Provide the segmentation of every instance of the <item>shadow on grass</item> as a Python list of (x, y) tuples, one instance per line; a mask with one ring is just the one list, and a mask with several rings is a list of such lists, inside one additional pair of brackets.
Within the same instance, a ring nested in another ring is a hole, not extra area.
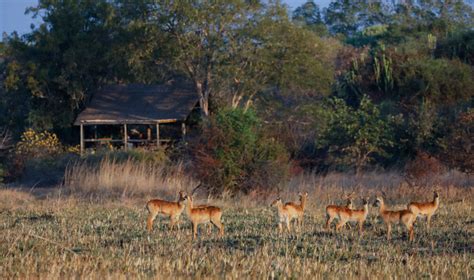
[(53, 215), (44, 213), (46, 214), (36, 215), (30, 215), (23, 217), (16, 218), (15, 220), (10, 227), (12, 228), (24, 222), (30, 223), (33, 222), (51, 222), (55, 220), (56, 219)]

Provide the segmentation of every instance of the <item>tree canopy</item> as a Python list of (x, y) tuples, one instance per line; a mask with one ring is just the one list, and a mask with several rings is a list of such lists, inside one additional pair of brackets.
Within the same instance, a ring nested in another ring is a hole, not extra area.
[[(89, 101), (93, 90), (108, 84), (127, 83), (163, 83), (175, 79), (184, 79), (192, 83), (207, 125), (221, 126), (224, 115), (235, 120), (234, 125), (240, 125), (236, 118), (252, 116), (259, 120), (251, 124), (257, 131), (259, 141), (276, 141), (287, 150), (288, 160), (319, 170), (400, 166), (421, 151), (440, 157), (452, 151), (465, 151), (472, 113), (474, 83), (473, 52), (473, 7), (464, 1), (419, 0), (407, 1), (362, 1), (334, 0), (324, 9), (311, 0), (291, 11), (279, 1), (237, 0), (224, 1), (108, 0), (41, 0), (27, 12), (40, 20), (40, 24), (24, 35), (5, 34), (0, 49), (0, 128), (13, 132), (13, 138), (18, 140), (22, 132), (30, 128), (56, 132), (64, 143), (75, 143), (73, 121)], [(469, 161), (449, 157), (446, 164), (466, 170), (473, 170), (460, 163)], [(226, 127), (203, 128), (207, 135), (213, 131), (226, 131)], [(469, 150), (463, 154), (470, 158), (473, 152)], [(219, 154), (218, 159), (230, 159)]]

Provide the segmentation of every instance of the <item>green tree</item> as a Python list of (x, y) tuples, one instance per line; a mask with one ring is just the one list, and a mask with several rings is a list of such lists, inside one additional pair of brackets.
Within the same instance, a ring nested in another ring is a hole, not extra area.
[(332, 2), (331, 2), (324, 12), (325, 23), (333, 34), (342, 34), (346, 36), (351, 36), (367, 27), (375, 25), (386, 24), (390, 19), (387, 5), (382, 1), (343, 0), (337, 0)]
[(320, 35), (327, 35), (328, 30), (323, 20), (321, 12), (319, 5), (312, 0), (308, 0), (308, 1), (304, 3), (300, 6), (295, 9), (292, 14), (292, 20), (299, 25), (303, 26), (308, 28), (314, 32)]
[(441, 0), (413, 0), (397, 3), (394, 7), (393, 22), (403, 28), (405, 33), (429, 32), (442, 37), (446, 36), (450, 32), (456, 29), (468, 29), (472, 28), (474, 23), (473, 10), (471, 6), (462, 0), (449, 1)]
[(175, 2), (161, 1), (155, 5), (151, 5), (151, 13), (156, 22), (160, 27), (162, 32), (168, 39), (168, 44), (174, 47), (168, 57), (176, 72), (185, 74), (193, 81), (199, 100), (201, 109), (204, 115), (209, 115), (209, 102), (217, 83), (216, 78), (220, 67), (229, 57), (229, 42), (233, 42), (242, 38), (241, 32), (245, 25), (262, 9), (262, 5), (257, 1), (251, 3), (241, 0), (234, 0), (230, 1), (197, 1), (185, 2), (181, 1)]
[[(7, 39), (8, 46), (6, 52), (8, 63), (4, 85), (8, 95), (21, 95), (23, 106), (27, 106), (27, 110), (22, 110), (23, 118), (27, 119), (28, 125), (38, 129), (58, 129), (70, 127), (77, 111), (87, 99), (89, 91), (95, 88), (103, 81), (114, 78), (114, 67), (108, 47), (113, 43), (113, 24), (114, 18), (113, 9), (107, 1), (39, 1), (38, 6), (30, 9), (34, 16), (41, 16), (43, 23), (37, 28), (22, 38), (12, 36)], [(14, 97), (9, 96), (11, 101), (15, 102)]]
[(438, 43), (435, 53), (436, 57), (440, 58), (442, 57), (452, 59), (458, 59), (467, 64), (474, 66), (474, 30), (462, 30), (452, 34)]
[[(331, 52), (317, 35), (295, 25), (290, 21), (284, 7), (277, 3), (263, 4), (258, 1), (251, 2), (240, 0), (227, 1), (195, 2), (179, 3), (164, 1), (157, 5), (150, 5), (147, 14), (153, 14), (152, 21), (160, 27), (158, 34), (165, 37), (169, 48), (161, 48), (166, 54), (157, 56), (156, 62), (171, 65), (172, 75), (183, 74), (193, 81), (204, 115), (209, 115), (211, 102), (219, 103), (225, 106), (248, 108), (260, 93), (276, 86), (281, 90), (292, 88), (303, 88), (307, 91), (312, 90), (328, 93), (333, 76), (327, 69), (331, 67)], [(153, 49), (153, 46), (144, 46), (144, 50)], [(145, 51), (138, 49), (141, 54)]]
[(321, 112), (322, 118), (318, 116), (318, 123), (321, 119), (327, 123), (323, 126), (319, 125), (319, 130), (316, 136), (316, 147), (327, 150), (329, 157), (329, 163), (334, 167), (345, 168), (354, 166), (357, 174), (370, 163), (379, 158), (387, 158), (391, 155), (387, 152), (394, 144), (392, 124), (396, 119), (391, 116), (383, 117), (378, 107), (373, 104), (367, 96), (363, 96), (359, 107), (355, 109), (347, 105), (344, 100), (336, 98), (330, 101), (329, 107), (325, 112)]
[(449, 131), (441, 140), (442, 151), (440, 153), (440, 159), (449, 166), (470, 174), (474, 173), (474, 152), (472, 139), (474, 139), (474, 109), (471, 109), (458, 115), (453, 125), (449, 127)]
[(274, 139), (267, 137), (262, 127), (262, 123), (253, 110), (233, 109), (223, 109), (210, 117), (209, 123), (204, 123), (202, 134), (190, 144), (194, 156), (196, 173), (211, 192), (218, 194), (229, 192), (235, 194), (240, 192), (245, 193), (258, 189), (273, 189), (288, 175), (289, 167), (289, 158), (285, 148)]

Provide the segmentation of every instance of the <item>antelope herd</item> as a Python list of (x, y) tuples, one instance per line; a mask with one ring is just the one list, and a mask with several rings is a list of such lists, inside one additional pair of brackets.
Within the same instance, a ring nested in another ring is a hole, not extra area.
[[(184, 211), (192, 224), (192, 238), (197, 238), (198, 224), (207, 224), (209, 233), (212, 225), (219, 230), (219, 236), (224, 236), (224, 225), (221, 220), (222, 216), (222, 211), (219, 207), (208, 205), (194, 205), (192, 196), (188, 195), (184, 192), (180, 190), (177, 202), (155, 199), (147, 201), (146, 208), (149, 212), (146, 225), (148, 231), (151, 232), (153, 227), (153, 222), (159, 213), (170, 218), (170, 229), (173, 229), (175, 225), (179, 228), (179, 218)], [(431, 218), (439, 206), (439, 193), (435, 190), (433, 201), (429, 202), (410, 202), (406, 209), (398, 210), (387, 210), (384, 200), (382, 196), (377, 196), (373, 206), (379, 208), (379, 216), (387, 228), (387, 240), (391, 240), (391, 234), (392, 224), (403, 224), (408, 232), (410, 241), (414, 241), (414, 224), (418, 216), (427, 216), (427, 227), (429, 230)], [(363, 198), (363, 205), (361, 209), (354, 209), (352, 193), (345, 198), (347, 203), (343, 206), (333, 205), (326, 206), (326, 219), (325, 229), (329, 230), (332, 222), (337, 219), (336, 232), (349, 222), (357, 222), (360, 236), (363, 232), (363, 226), (369, 213), (369, 197)], [(302, 231), (303, 225), (303, 220), (308, 193), (299, 193), (299, 202), (291, 202), (283, 203), (282, 198), (277, 198), (270, 204), (277, 209), (278, 225), (278, 230), (281, 235), (284, 226), (289, 233), (291, 230), (291, 224), (294, 219), (298, 229)]]

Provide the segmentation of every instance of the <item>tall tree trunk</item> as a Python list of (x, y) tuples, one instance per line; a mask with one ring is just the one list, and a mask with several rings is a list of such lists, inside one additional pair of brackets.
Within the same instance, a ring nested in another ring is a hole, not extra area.
[(201, 110), (201, 112), (204, 117), (208, 117), (209, 115), (209, 93), (207, 89), (203, 88), (203, 83), (201, 82), (196, 82), (196, 90), (198, 94), (199, 98), (199, 103)]

